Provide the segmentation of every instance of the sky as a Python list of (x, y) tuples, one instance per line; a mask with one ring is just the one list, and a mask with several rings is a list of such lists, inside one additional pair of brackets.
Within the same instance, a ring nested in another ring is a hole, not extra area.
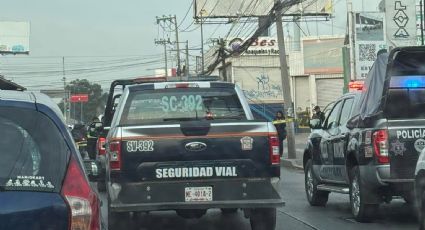
[[(86, 78), (101, 85), (105, 89), (113, 79), (153, 75), (155, 69), (164, 68), (163, 47), (154, 45), (154, 40), (168, 35), (156, 23), (155, 16), (170, 15), (176, 15), (180, 30), (193, 31), (180, 33), (180, 41), (189, 41), (190, 48), (200, 48), (200, 32), (199, 25), (193, 23), (193, 17), (192, 0), (157, 0), (153, 1), (139, 0), (114, 1), (110, 0), (39, 0), (35, 1), (25, 0), (0, 0), (2, 11), (0, 15), (0, 21), (29, 21), (31, 25), (30, 44), (30, 56), (0, 56), (0, 73), (18, 83), (35, 90), (49, 88), (57, 88), (63, 86), (62, 77), (62, 61), (64, 56), (65, 70), (65, 75), (68, 81), (78, 78)], [(346, 0), (335, 0), (335, 18), (328, 22), (320, 22), (300, 23), (306, 36), (322, 35), (339, 34), (345, 34), (346, 16)], [(204, 25), (205, 43), (208, 43), (208, 38), (225, 37), (232, 25)], [(194, 57), (200, 55), (200, 50), (190, 50), (192, 68), (194, 64)], [(285, 32), (291, 35), (293, 23), (285, 23)], [(175, 65), (175, 52), (170, 58), (169, 66)], [(361, 9), (361, 0), (354, 0), (355, 8)], [(367, 0), (368, 6), (377, 4), (378, 0)], [(273, 28), (271, 35), (277, 34)], [(187, 12), (188, 16), (182, 21)], [(368, 10), (376, 10), (376, 7)], [(210, 44), (206, 44), (207, 50)]]

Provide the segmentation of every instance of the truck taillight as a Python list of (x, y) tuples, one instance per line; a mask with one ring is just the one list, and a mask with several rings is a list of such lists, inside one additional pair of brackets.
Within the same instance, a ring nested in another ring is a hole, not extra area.
[(384, 164), (389, 163), (389, 157), (388, 152), (389, 154), (388, 143), (388, 134), (387, 130), (378, 130), (373, 133), (373, 142), (375, 153), (378, 163)]
[(105, 143), (106, 145), (106, 138), (100, 137), (97, 142), (98, 155), (104, 155), (106, 152)]
[(62, 194), (66, 201), (70, 210), (70, 219), (69, 230), (100, 230), (100, 219), (99, 200), (95, 192), (94, 193), (84, 175), (84, 174), (75, 157), (71, 156), (71, 157), (66, 176), (63, 185), (61, 194)]
[(121, 142), (119, 141), (113, 141), (109, 143), (109, 161), (111, 170), (116, 171), (122, 170), (121, 169)]
[(279, 142), (279, 138), (274, 134), (271, 135), (270, 134), (268, 138), (269, 142), (269, 148), (270, 160), (272, 165), (279, 165), (280, 163), (280, 157)]

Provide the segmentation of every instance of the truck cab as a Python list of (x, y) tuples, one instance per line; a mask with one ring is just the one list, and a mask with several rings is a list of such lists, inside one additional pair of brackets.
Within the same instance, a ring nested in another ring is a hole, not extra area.
[(222, 209), (223, 213), (234, 212), (241, 208), (250, 219), (252, 229), (274, 229), (276, 222), (276, 208), (284, 204), (276, 188), (280, 175), (280, 161), (278, 137), (274, 126), (269, 122), (254, 120), (242, 90), (233, 84), (222, 82), (196, 81), (185, 82), (159, 82), (134, 85), (125, 88), (117, 107), (106, 140), (106, 188), (109, 202), (108, 206), (110, 229), (114, 229), (114, 223), (117, 217), (130, 212), (142, 212), (174, 210), (182, 217), (200, 217), (210, 208)]

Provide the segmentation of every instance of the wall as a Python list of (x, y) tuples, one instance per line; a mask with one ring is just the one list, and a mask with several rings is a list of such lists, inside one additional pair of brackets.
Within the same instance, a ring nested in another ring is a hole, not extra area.
[(283, 98), (279, 60), (279, 56), (241, 56), (237, 58), (232, 58), (232, 69), (234, 82), (240, 86), (244, 91), (249, 99), (254, 103), (283, 103)]

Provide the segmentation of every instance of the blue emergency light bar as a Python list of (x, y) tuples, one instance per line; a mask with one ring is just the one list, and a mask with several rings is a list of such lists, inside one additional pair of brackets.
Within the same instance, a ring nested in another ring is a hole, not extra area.
[(425, 88), (425, 76), (419, 75), (415, 76), (395, 76), (391, 77), (390, 84), (390, 88)]

